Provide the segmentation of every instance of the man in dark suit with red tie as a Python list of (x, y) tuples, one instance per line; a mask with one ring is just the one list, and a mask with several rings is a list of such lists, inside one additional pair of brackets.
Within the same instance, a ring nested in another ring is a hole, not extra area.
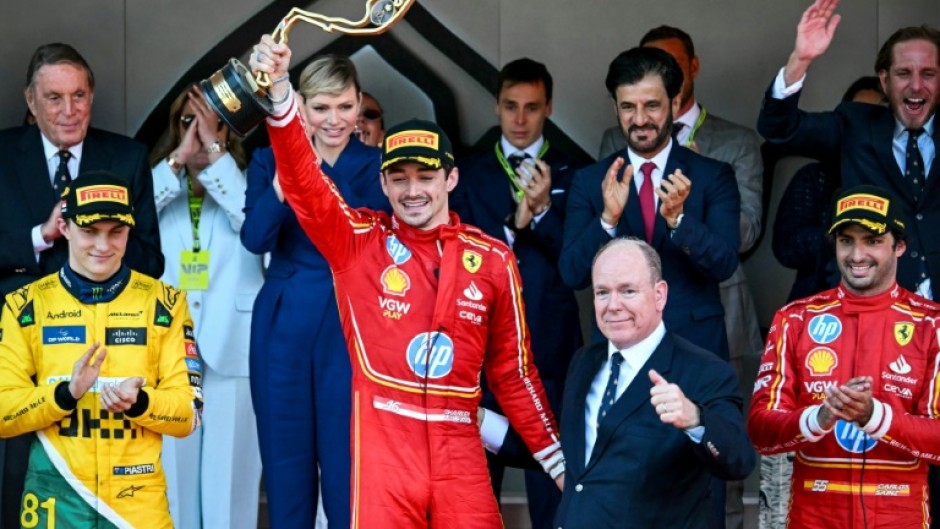
[[(94, 75), (84, 58), (68, 44), (55, 43), (39, 46), (30, 61), (26, 78), (25, 98), (37, 124), (0, 130), (0, 240), (0, 295), (4, 295), (61, 268), (67, 262), (68, 244), (56, 227), (56, 219), (61, 217), (60, 198), (62, 190), (72, 179), (90, 170), (105, 170), (120, 175), (133, 175), (127, 183), (134, 192), (133, 203), (136, 225), (128, 241), (125, 261), (130, 268), (156, 278), (162, 276), (164, 263), (160, 244), (151, 173), (145, 146), (126, 137), (89, 127), (94, 91)], [(19, 527), (20, 504), (30, 435), (6, 440), (5, 463), (0, 462), (3, 478), (0, 527)]]
[(674, 294), (664, 312), (664, 319), (672, 331), (694, 343), (727, 359), (728, 347), (718, 283), (732, 275), (738, 265), (740, 199), (731, 166), (702, 156), (675, 143), (671, 138), (673, 118), (678, 108), (682, 74), (674, 58), (664, 51), (654, 48), (634, 48), (619, 55), (610, 65), (606, 82), (627, 141), (627, 148), (577, 172), (569, 192), (563, 247), (559, 266), (563, 280), (571, 287), (582, 288), (590, 283), (591, 261), (598, 248), (614, 237), (629, 235), (648, 241), (659, 253), (663, 262), (663, 275)]

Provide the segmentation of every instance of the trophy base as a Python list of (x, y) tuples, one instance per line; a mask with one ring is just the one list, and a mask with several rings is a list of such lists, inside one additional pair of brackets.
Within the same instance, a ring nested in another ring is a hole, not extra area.
[(222, 68), (199, 84), (205, 98), (212, 109), (229, 128), (240, 137), (244, 137), (267, 117), (273, 113), (273, 106), (264, 89), (257, 85), (250, 71), (239, 61), (233, 58)]

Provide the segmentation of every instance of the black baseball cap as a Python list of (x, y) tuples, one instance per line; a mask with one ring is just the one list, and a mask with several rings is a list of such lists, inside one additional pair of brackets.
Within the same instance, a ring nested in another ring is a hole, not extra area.
[(392, 165), (403, 162), (415, 162), (432, 168), (453, 167), (455, 162), (451, 143), (445, 132), (435, 123), (423, 120), (413, 119), (392, 127), (387, 130), (382, 147), (382, 160), (381, 169), (385, 170)]
[(839, 227), (851, 223), (857, 224), (877, 235), (881, 235), (890, 230), (900, 236), (904, 235), (905, 226), (900, 204), (891, 193), (880, 187), (871, 185), (862, 185), (847, 189), (837, 196), (834, 207), (833, 223), (829, 230), (830, 234), (836, 233)]
[(66, 219), (71, 219), (79, 226), (88, 226), (103, 220), (114, 220), (132, 227), (136, 225), (133, 215), (132, 195), (126, 182), (115, 174), (105, 171), (90, 171), (82, 174), (71, 182), (70, 186), (63, 192), (62, 216)]

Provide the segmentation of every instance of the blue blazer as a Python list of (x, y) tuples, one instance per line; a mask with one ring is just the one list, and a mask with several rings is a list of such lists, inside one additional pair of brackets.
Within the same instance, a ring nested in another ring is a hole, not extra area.
[[(670, 233), (663, 218), (657, 211), (652, 244), (661, 257), (664, 277), (669, 286), (669, 294), (663, 317), (667, 328), (697, 345), (727, 360), (729, 351), (718, 284), (732, 275), (738, 266), (740, 199), (732, 167), (726, 163), (707, 158), (674, 143), (663, 175), (668, 175), (679, 169), (692, 181), (691, 188), (683, 207), (684, 217), (678, 229)], [(559, 264), (562, 279), (574, 289), (590, 286), (592, 261), (597, 250), (612, 238), (599, 223), (603, 210), (602, 183), (608, 169), (618, 155), (627, 156), (621, 151), (577, 172), (569, 192), (563, 249)], [(636, 187), (631, 184), (625, 210), (616, 228), (616, 236), (632, 236), (645, 240), (645, 232)]]
[[(572, 354), (582, 345), (577, 303), (572, 290), (562, 282), (557, 264), (562, 248), (562, 237), (568, 191), (574, 171), (568, 158), (551, 147), (542, 159), (552, 168), (551, 207), (535, 228), (518, 231), (512, 249), (516, 256), (522, 280), (524, 300), (536, 366), (543, 380), (563, 383)], [(494, 152), (490, 150), (459, 163), (459, 182), (450, 197), (450, 208), (457, 213), (463, 222), (479, 227), (489, 235), (507, 243), (504, 227), (506, 217), (515, 213), (516, 205), (511, 194), (507, 175), (498, 161)]]
[[(759, 115), (758, 132), (770, 142), (781, 144), (797, 154), (824, 161), (839, 157), (843, 189), (868, 183), (888, 190), (899, 200), (902, 208), (908, 242), (907, 251), (898, 259), (897, 282), (907, 290), (916, 291), (920, 278), (920, 266), (924, 259), (934, 283), (940, 280), (940, 237), (936, 234), (940, 221), (940, 157), (934, 159), (921, 199), (917, 201), (909, 184), (902, 174), (893, 154), (892, 140), (896, 121), (891, 109), (878, 105), (848, 102), (840, 104), (834, 111), (809, 113), (798, 109), (800, 92), (781, 100), (772, 98), (768, 89)], [(940, 147), (940, 124), (935, 113), (933, 139), (935, 146)], [(935, 298), (940, 289), (934, 285)]]
[[(632, 528), (706, 528), (711, 507), (710, 492), (712, 476), (727, 480), (744, 479), (756, 465), (756, 455), (746, 433), (737, 379), (732, 366), (668, 331), (663, 340), (600, 425), (596, 442), (589, 459), (585, 462), (585, 400), (591, 384), (607, 357), (608, 343), (600, 342), (579, 350), (571, 364), (565, 392), (561, 424), (562, 447), (567, 461), (564, 489), (554, 526), (565, 529)], [(651, 383), (646, 373), (653, 368), (670, 382), (678, 384), (688, 398), (699, 405), (704, 433), (701, 443), (694, 443), (683, 431), (662, 423), (650, 401)]]

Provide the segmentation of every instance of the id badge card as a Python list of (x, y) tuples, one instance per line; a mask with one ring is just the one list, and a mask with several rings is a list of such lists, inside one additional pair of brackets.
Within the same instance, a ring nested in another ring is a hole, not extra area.
[(181, 264), (179, 286), (180, 290), (193, 291), (203, 291), (208, 289), (209, 285), (209, 252), (206, 250), (197, 251), (185, 250), (181, 252)]

